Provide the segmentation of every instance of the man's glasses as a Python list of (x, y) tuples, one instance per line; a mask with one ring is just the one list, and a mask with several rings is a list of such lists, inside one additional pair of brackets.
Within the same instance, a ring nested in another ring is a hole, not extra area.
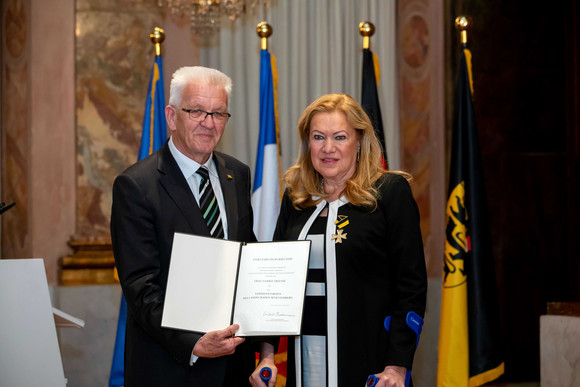
[(209, 112), (197, 109), (189, 109), (181, 108), (184, 112), (188, 113), (190, 119), (197, 122), (201, 122), (205, 120), (208, 115), (212, 117), (215, 123), (226, 123), (231, 116), (232, 115), (228, 113), (216, 112)]

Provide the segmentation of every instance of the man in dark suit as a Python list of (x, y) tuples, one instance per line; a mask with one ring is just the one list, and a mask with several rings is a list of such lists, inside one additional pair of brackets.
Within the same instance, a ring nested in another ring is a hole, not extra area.
[[(254, 367), (253, 352), (246, 349), (249, 343), (233, 335), (239, 327), (234, 324), (219, 331), (209, 332), (204, 335), (160, 327), (161, 323), (174, 232), (218, 237), (240, 241), (255, 241), (250, 195), (251, 189), (249, 168), (238, 160), (214, 150), (229, 118), (228, 107), (232, 84), (230, 78), (217, 70), (200, 67), (184, 67), (175, 72), (171, 83), (169, 104), (164, 109), (171, 137), (158, 151), (125, 170), (114, 182), (111, 227), (113, 249), (120, 280), (128, 307), (125, 353), (125, 386), (235, 386), (248, 385), (248, 377)], [(209, 210), (205, 209), (208, 192), (210, 191)], [(202, 250), (191, 254), (205, 254)], [(214, 216), (203, 217), (207, 213)]]

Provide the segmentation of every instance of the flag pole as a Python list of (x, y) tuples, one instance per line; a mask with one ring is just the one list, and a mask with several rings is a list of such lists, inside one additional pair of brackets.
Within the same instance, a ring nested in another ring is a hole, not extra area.
[[(252, 204), (254, 212), (254, 231), (258, 240), (263, 241), (272, 240), (279, 211), (283, 191), (281, 177), (282, 173), (281, 164), (280, 140), (277, 91), (278, 79), (275, 56), (268, 52), (268, 38), (273, 34), (273, 27), (265, 21), (261, 21), (257, 26), (256, 31), (261, 43), (260, 62), (259, 105), (259, 115), (260, 119), (258, 145), (256, 159), (256, 164), (252, 194)], [(284, 386), (287, 374), (287, 352), (288, 340), (287, 336), (281, 336), (277, 352), (274, 356), (274, 361), (278, 370), (276, 386)], [(264, 371), (270, 371), (267, 366), (260, 369), (260, 377)]]
[(460, 15), (455, 20), (455, 25), (456, 29), (460, 32), (460, 41), (466, 57), (467, 67), (470, 89), (473, 98), (474, 93), (472, 73), (471, 56), (471, 52), (468, 47), (468, 30), (472, 28), (473, 22), (470, 16)]
[[(162, 110), (156, 112), (162, 115), (165, 102), (164, 99), (161, 48), (161, 44), (165, 38), (164, 30), (156, 26), (153, 31), (149, 36), (151, 41), (155, 46), (155, 59), (151, 76), (147, 100), (145, 104), (145, 109), (141, 139), (141, 143), (138, 151), (138, 161), (151, 154), (155, 151), (162, 145), (166, 138), (165, 117), (162, 118), (162, 124), (155, 120), (156, 105), (158, 104), (156, 88), (157, 86), (160, 95), (161, 103), (157, 108)], [(125, 370), (124, 366), (125, 344), (125, 338), (127, 315), (127, 309), (126, 300), (123, 293), (122, 293), (112, 362), (109, 377), (109, 387), (119, 387), (125, 385)], [(120, 283), (116, 266), (114, 269), (114, 277), (116, 281)], [(157, 138), (158, 142), (154, 142)]]
[[(277, 97), (277, 74), (273, 74), (274, 78), (274, 107), (276, 126), (275, 124), (276, 138), (277, 151), (278, 165), (278, 177), (282, 176), (281, 162), (280, 139), (278, 114)], [(272, 35), (273, 31), (272, 26), (265, 21), (261, 21), (263, 22), (258, 23), (256, 31), (261, 40), (261, 50), (268, 50), (268, 46), (267, 39)], [(282, 196), (283, 192), (281, 179), (279, 177), (279, 185), (280, 199)]]
[(267, 38), (271, 36), (273, 32), (271, 25), (264, 21), (261, 21), (257, 26), (257, 34), (261, 39), (261, 49), (263, 50), (267, 50)]
[(455, 19), (455, 26), (459, 33), (461, 46), (456, 89), (449, 175), (448, 199), (446, 206), (446, 218), (447, 228), (445, 246), (439, 336), (437, 387), (458, 386), (481, 386), (500, 377), (505, 371), (502, 339), (489, 218), (482, 161), (473, 104), (473, 87), (471, 67), (471, 53), (468, 47), (468, 31), (472, 26), (472, 20), (467, 16), (461, 16)]
[(467, 32), (469, 28), (471, 28), (472, 24), (472, 20), (470, 17), (461, 15), (463, 16), (458, 16), (455, 20), (455, 25), (456, 29), (460, 31), (460, 35), (461, 43), (464, 48), (467, 46), (468, 40)]
[(363, 49), (369, 49), (370, 47), (370, 37), (374, 34), (375, 30), (375, 26), (372, 23), (368, 21), (364, 21), (359, 24), (359, 32), (363, 38)]
[[(155, 62), (161, 61), (161, 44), (165, 38), (165, 34), (163, 28), (155, 27), (153, 31), (149, 36), (151, 41), (155, 46)], [(149, 144), (147, 154), (141, 154), (141, 146), (139, 152), (139, 158), (147, 156), (153, 153), (157, 149), (154, 149), (155, 142), (154, 117), (155, 111), (155, 107), (151, 106), (149, 110), (150, 115)], [(155, 94), (156, 77), (160, 76), (160, 73), (154, 69), (160, 70), (154, 64), (153, 79), (154, 77), (152, 84), (150, 85), (153, 89), (149, 91), (153, 94)], [(150, 95), (150, 101), (152, 105), (156, 102), (156, 98)], [(157, 65), (160, 69), (161, 64)], [(165, 102), (163, 100), (163, 105)]]
[(155, 44), (155, 48), (156, 56), (160, 56), (161, 54), (161, 44), (164, 40), (165, 39), (165, 35), (164, 30), (158, 27), (155, 27), (153, 31), (150, 35), (151, 42)]
[(361, 105), (371, 120), (374, 132), (381, 145), (381, 165), (383, 169), (388, 170), (388, 163), (385, 136), (380, 108), (378, 92), (378, 84), (380, 80), (380, 66), (378, 58), (370, 49), (370, 38), (375, 32), (375, 28), (374, 24), (368, 21), (364, 21), (359, 24), (359, 32), (363, 39), (363, 47), (362, 52), (363, 56), (362, 65), (362, 78)]

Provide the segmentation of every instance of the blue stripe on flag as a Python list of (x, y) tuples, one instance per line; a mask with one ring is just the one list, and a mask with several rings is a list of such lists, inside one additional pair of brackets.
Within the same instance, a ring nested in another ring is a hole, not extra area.
[(109, 382), (110, 387), (124, 386), (124, 347), (126, 326), (127, 310), (126, 299), (122, 295), (121, 301), (115, 343), (113, 358)]
[(254, 180), (253, 191), (255, 191), (262, 185), (263, 179), (264, 157), (264, 149), (267, 144), (276, 144), (276, 128), (274, 100), (273, 78), (270, 53), (266, 50), (261, 50), (260, 79), (260, 128), (257, 154), (255, 175)]

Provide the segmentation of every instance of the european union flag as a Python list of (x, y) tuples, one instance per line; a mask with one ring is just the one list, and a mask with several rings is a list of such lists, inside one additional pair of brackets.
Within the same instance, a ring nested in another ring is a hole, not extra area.
[[(142, 159), (153, 153), (163, 145), (167, 138), (166, 120), (164, 112), (165, 108), (165, 102), (163, 76), (162, 59), (162, 55), (156, 55), (149, 83), (143, 123), (141, 142), (139, 151), (138, 160)], [(124, 296), (122, 296), (114, 351), (109, 383), (109, 387), (119, 387), (124, 385), (124, 358), (125, 336), (127, 313), (127, 305)]]

